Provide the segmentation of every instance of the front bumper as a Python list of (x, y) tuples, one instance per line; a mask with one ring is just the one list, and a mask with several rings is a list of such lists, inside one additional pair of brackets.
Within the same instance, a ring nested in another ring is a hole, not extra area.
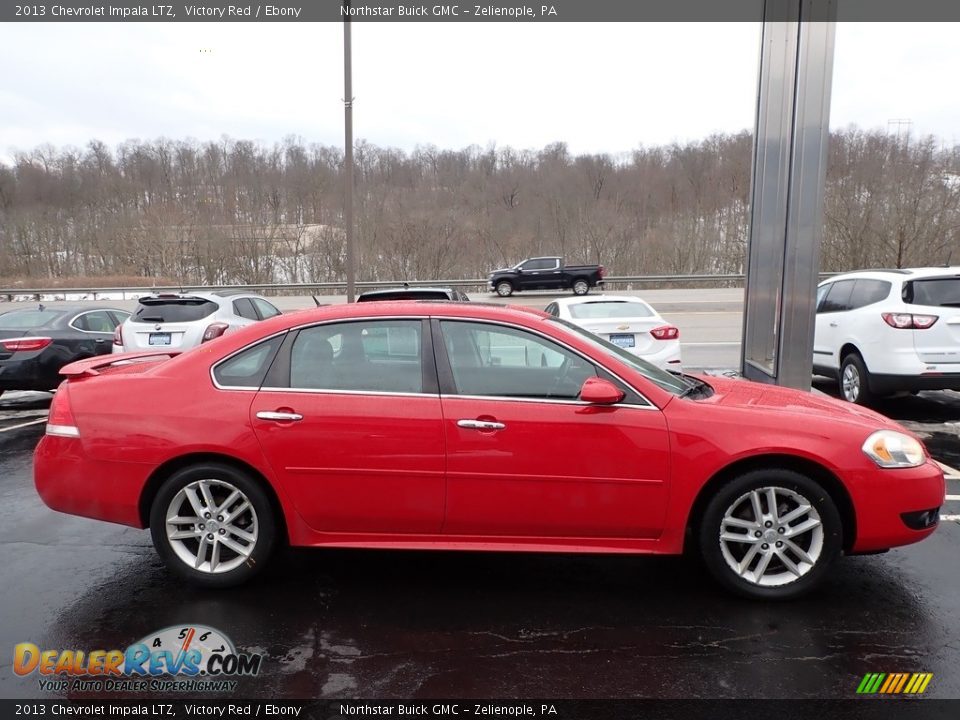
[(916, 518), (942, 506), (945, 499), (945, 483), (942, 469), (932, 460), (917, 468), (865, 470), (857, 480), (849, 485), (856, 516), (856, 535), (852, 549), (854, 553), (875, 551), (914, 543), (927, 537), (936, 529), (937, 524), (917, 523)]

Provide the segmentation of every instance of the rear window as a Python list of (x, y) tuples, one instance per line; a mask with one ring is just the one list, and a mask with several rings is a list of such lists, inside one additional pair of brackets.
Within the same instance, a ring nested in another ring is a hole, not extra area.
[(907, 303), (919, 305), (943, 307), (960, 307), (960, 278), (952, 277), (948, 278), (935, 278), (911, 281), (904, 285), (903, 300)]
[(214, 377), (221, 386), (230, 387), (259, 388), (263, 382), (272, 361), (285, 336), (279, 335), (244, 350), (217, 365), (214, 370)]
[(572, 317), (576, 319), (604, 319), (650, 317), (654, 315), (652, 310), (644, 304), (634, 302), (600, 301), (569, 305), (569, 309)]
[(209, 300), (198, 298), (151, 298), (142, 300), (133, 315), (133, 320), (137, 322), (190, 322), (200, 320), (214, 313), (218, 308), (217, 304)]
[(43, 327), (64, 313), (53, 310), (17, 310), (0, 315), (0, 329), (5, 330), (15, 330), (37, 328)]

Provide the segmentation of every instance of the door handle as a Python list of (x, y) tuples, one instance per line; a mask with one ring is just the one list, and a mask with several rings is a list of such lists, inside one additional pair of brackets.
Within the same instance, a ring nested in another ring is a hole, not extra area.
[(457, 422), (458, 427), (469, 429), (486, 430), (498, 430), (505, 429), (505, 424), (500, 422), (462, 419)]
[(299, 421), (303, 419), (302, 415), (297, 413), (291, 412), (261, 411), (256, 414), (257, 418), (265, 420), (278, 421)]

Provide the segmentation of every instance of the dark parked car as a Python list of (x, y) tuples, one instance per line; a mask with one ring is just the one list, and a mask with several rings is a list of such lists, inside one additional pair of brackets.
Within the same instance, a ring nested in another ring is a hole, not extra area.
[(440, 300), (464, 302), (471, 300), (465, 294), (454, 288), (426, 287), (406, 287), (371, 290), (358, 295), (357, 302), (400, 300)]
[(525, 260), (510, 268), (496, 270), (489, 275), (489, 288), (502, 297), (510, 296), (514, 292), (524, 290), (551, 289), (570, 289), (577, 295), (586, 295), (592, 287), (602, 284), (605, 272), (604, 267), (599, 265), (565, 265), (562, 257), (539, 257)]
[(111, 352), (114, 330), (131, 314), (123, 310), (92, 305), (61, 305), (50, 307), (39, 306), (13, 310), (0, 315), (0, 394), (7, 390), (24, 390), (47, 391), (55, 389), (63, 378), (58, 373), (63, 366), (76, 360)]

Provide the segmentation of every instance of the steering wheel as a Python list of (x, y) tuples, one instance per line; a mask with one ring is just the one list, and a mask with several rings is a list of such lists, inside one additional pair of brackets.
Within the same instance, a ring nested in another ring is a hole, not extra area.
[(555, 380), (552, 384), (547, 393), (547, 397), (553, 397), (558, 389), (565, 383), (568, 378), (570, 371), (574, 364), (570, 357), (566, 357), (559, 368), (559, 372)]

